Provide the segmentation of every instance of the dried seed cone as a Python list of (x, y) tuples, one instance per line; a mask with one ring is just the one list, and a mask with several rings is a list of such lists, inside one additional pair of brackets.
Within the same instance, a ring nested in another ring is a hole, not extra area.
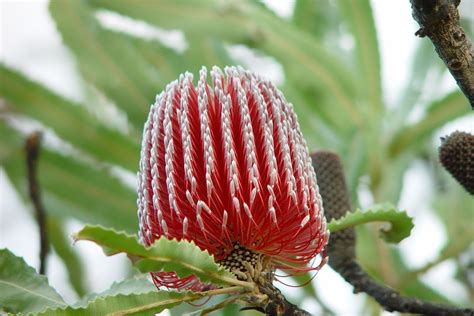
[[(197, 85), (193, 85), (193, 76), (187, 73), (168, 85), (152, 105), (148, 119), (144, 127), (138, 186), (138, 211), (141, 241), (148, 246), (163, 235), (169, 238), (192, 240), (203, 250), (207, 250), (219, 261), (236, 267), (245, 257), (231, 261), (227, 256), (234, 256), (233, 249), (241, 249), (270, 259), (270, 269), (283, 268), (290, 272), (307, 271), (309, 262), (324, 249), (328, 239), (328, 234), (315, 174), (305, 141), (302, 136), (293, 107), (273, 84), (242, 68), (228, 67), (223, 70), (213, 67), (209, 78), (205, 67), (200, 72)], [(193, 277), (182, 279), (173, 273), (157, 272), (153, 274), (156, 284), (173, 288), (199, 290), (204, 287)]]
[[(318, 182), (320, 190), (320, 194), (323, 201), (323, 206), (325, 210), (326, 219), (329, 221), (343, 217), (347, 212), (351, 211), (350, 195), (347, 188), (342, 162), (336, 153), (329, 151), (319, 151), (311, 154), (314, 169), (318, 176)], [(355, 258), (355, 244), (356, 236), (353, 228), (349, 228), (332, 234), (327, 248), (329, 259), (330, 266), (336, 266), (340, 263)]]
[(442, 139), (442, 143), (439, 149), (439, 158), (442, 165), (471, 195), (474, 195), (474, 135), (468, 134), (470, 133), (456, 131)]

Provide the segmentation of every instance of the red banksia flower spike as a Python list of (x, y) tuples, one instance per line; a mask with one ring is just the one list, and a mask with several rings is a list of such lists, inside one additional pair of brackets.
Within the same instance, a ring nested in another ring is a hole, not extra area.
[[(315, 175), (306, 144), (302, 136), (293, 107), (272, 83), (239, 67), (225, 67), (224, 72), (214, 66), (209, 77), (206, 68), (200, 70), (198, 84), (194, 86), (192, 73), (185, 73), (173, 82), (156, 98), (144, 127), (139, 174), (138, 197), (139, 235), (143, 244), (150, 245), (162, 236), (172, 239), (194, 241), (196, 245), (214, 255), (216, 261), (232, 271), (245, 271), (246, 262), (253, 265), (264, 257), (270, 270), (280, 268), (290, 273), (315, 269), (307, 266), (318, 254), (322, 254), (329, 237)], [(194, 277), (180, 279), (175, 273), (157, 272), (152, 274), (157, 285), (181, 289), (201, 290), (206, 286)]]

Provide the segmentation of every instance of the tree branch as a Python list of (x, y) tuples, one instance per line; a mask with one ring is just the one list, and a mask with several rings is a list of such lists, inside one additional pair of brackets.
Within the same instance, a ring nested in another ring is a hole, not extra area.
[(40, 263), (39, 274), (45, 274), (46, 268), (46, 258), (49, 251), (49, 246), (47, 232), (46, 213), (41, 199), (39, 186), (37, 178), (37, 165), (39, 153), (41, 134), (40, 132), (35, 132), (27, 138), (25, 147), (26, 151), (27, 173), (28, 178), (29, 194), (33, 204), (39, 228), (40, 240)]
[(423, 37), (428, 36), (435, 47), (436, 51), (445, 64), (456, 81), (458, 85), (469, 101), (474, 110), (474, 51), (472, 45), (465, 32), (459, 24), (459, 13), (457, 8), (461, 0), (410, 0), (412, 8), (412, 12), (413, 18), (417, 21), (421, 28), (414, 34)]
[[(367, 274), (357, 262), (355, 256), (355, 249), (356, 237), (353, 229), (347, 229), (332, 234), (327, 248), (329, 259), (329, 265), (354, 287), (354, 293), (364, 292), (371, 296), (387, 311), (393, 311), (424, 314), (429, 315), (474, 315), (474, 309), (459, 309), (454, 307), (423, 301), (413, 298), (400, 295), (397, 291), (380, 284)], [(342, 165), (339, 157), (336, 153), (323, 151), (312, 154), (312, 158), (317, 177), (326, 217), (328, 221), (342, 217), (346, 211), (351, 209), (349, 195)]]

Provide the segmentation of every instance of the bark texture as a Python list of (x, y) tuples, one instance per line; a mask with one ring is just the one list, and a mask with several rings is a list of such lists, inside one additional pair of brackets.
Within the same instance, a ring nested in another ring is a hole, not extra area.
[(432, 42), (436, 51), (445, 64), (456, 81), (458, 85), (469, 101), (470, 105), (474, 110), (474, 51), (471, 42), (463, 29), (459, 23), (459, 13), (457, 8), (461, 0), (410, 0), (412, 8), (412, 12), (413, 18), (417, 21), (421, 28), (415, 34), (421, 37), (428, 37)]

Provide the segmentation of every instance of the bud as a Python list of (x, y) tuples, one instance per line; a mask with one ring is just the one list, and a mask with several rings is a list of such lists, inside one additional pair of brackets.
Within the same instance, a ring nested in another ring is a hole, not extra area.
[(455, 131), (449, 135), (442, 138), (442, 143), (439, 149), (439, 158), (441, 163), (448, 172), (472, 195), (474, 195), (474, 135), (464, 132)]
[[(315, 175), (306, 144), (302, 136), (293, 107), (273, 84), (242, 68), (226, 67), (223, 72), (214, 66), (209, 77), (205, 68), (200, 71), (198, 84), (194, 87), (192, 74), (186, 73), (170, 84), (156, 99), (144, 127), (138, 186), (138, 211), (141, 242), (150, 245), (162, 236), (171, 239), (194, 241), (196, 245), (214, 255), (216, 261), (237, 274), (245, 270), (246, 262), (253, 265), (263, 257), (271, 271), (277, 268), (293, 273), (315, 269), (306, 265), (323, 251), (329, 237)], [(152, 275), (157, 286), (181, 289), (202, 290), (204, 286), (193, 276), (182, 279), (174, 273), (156, 271)]]

